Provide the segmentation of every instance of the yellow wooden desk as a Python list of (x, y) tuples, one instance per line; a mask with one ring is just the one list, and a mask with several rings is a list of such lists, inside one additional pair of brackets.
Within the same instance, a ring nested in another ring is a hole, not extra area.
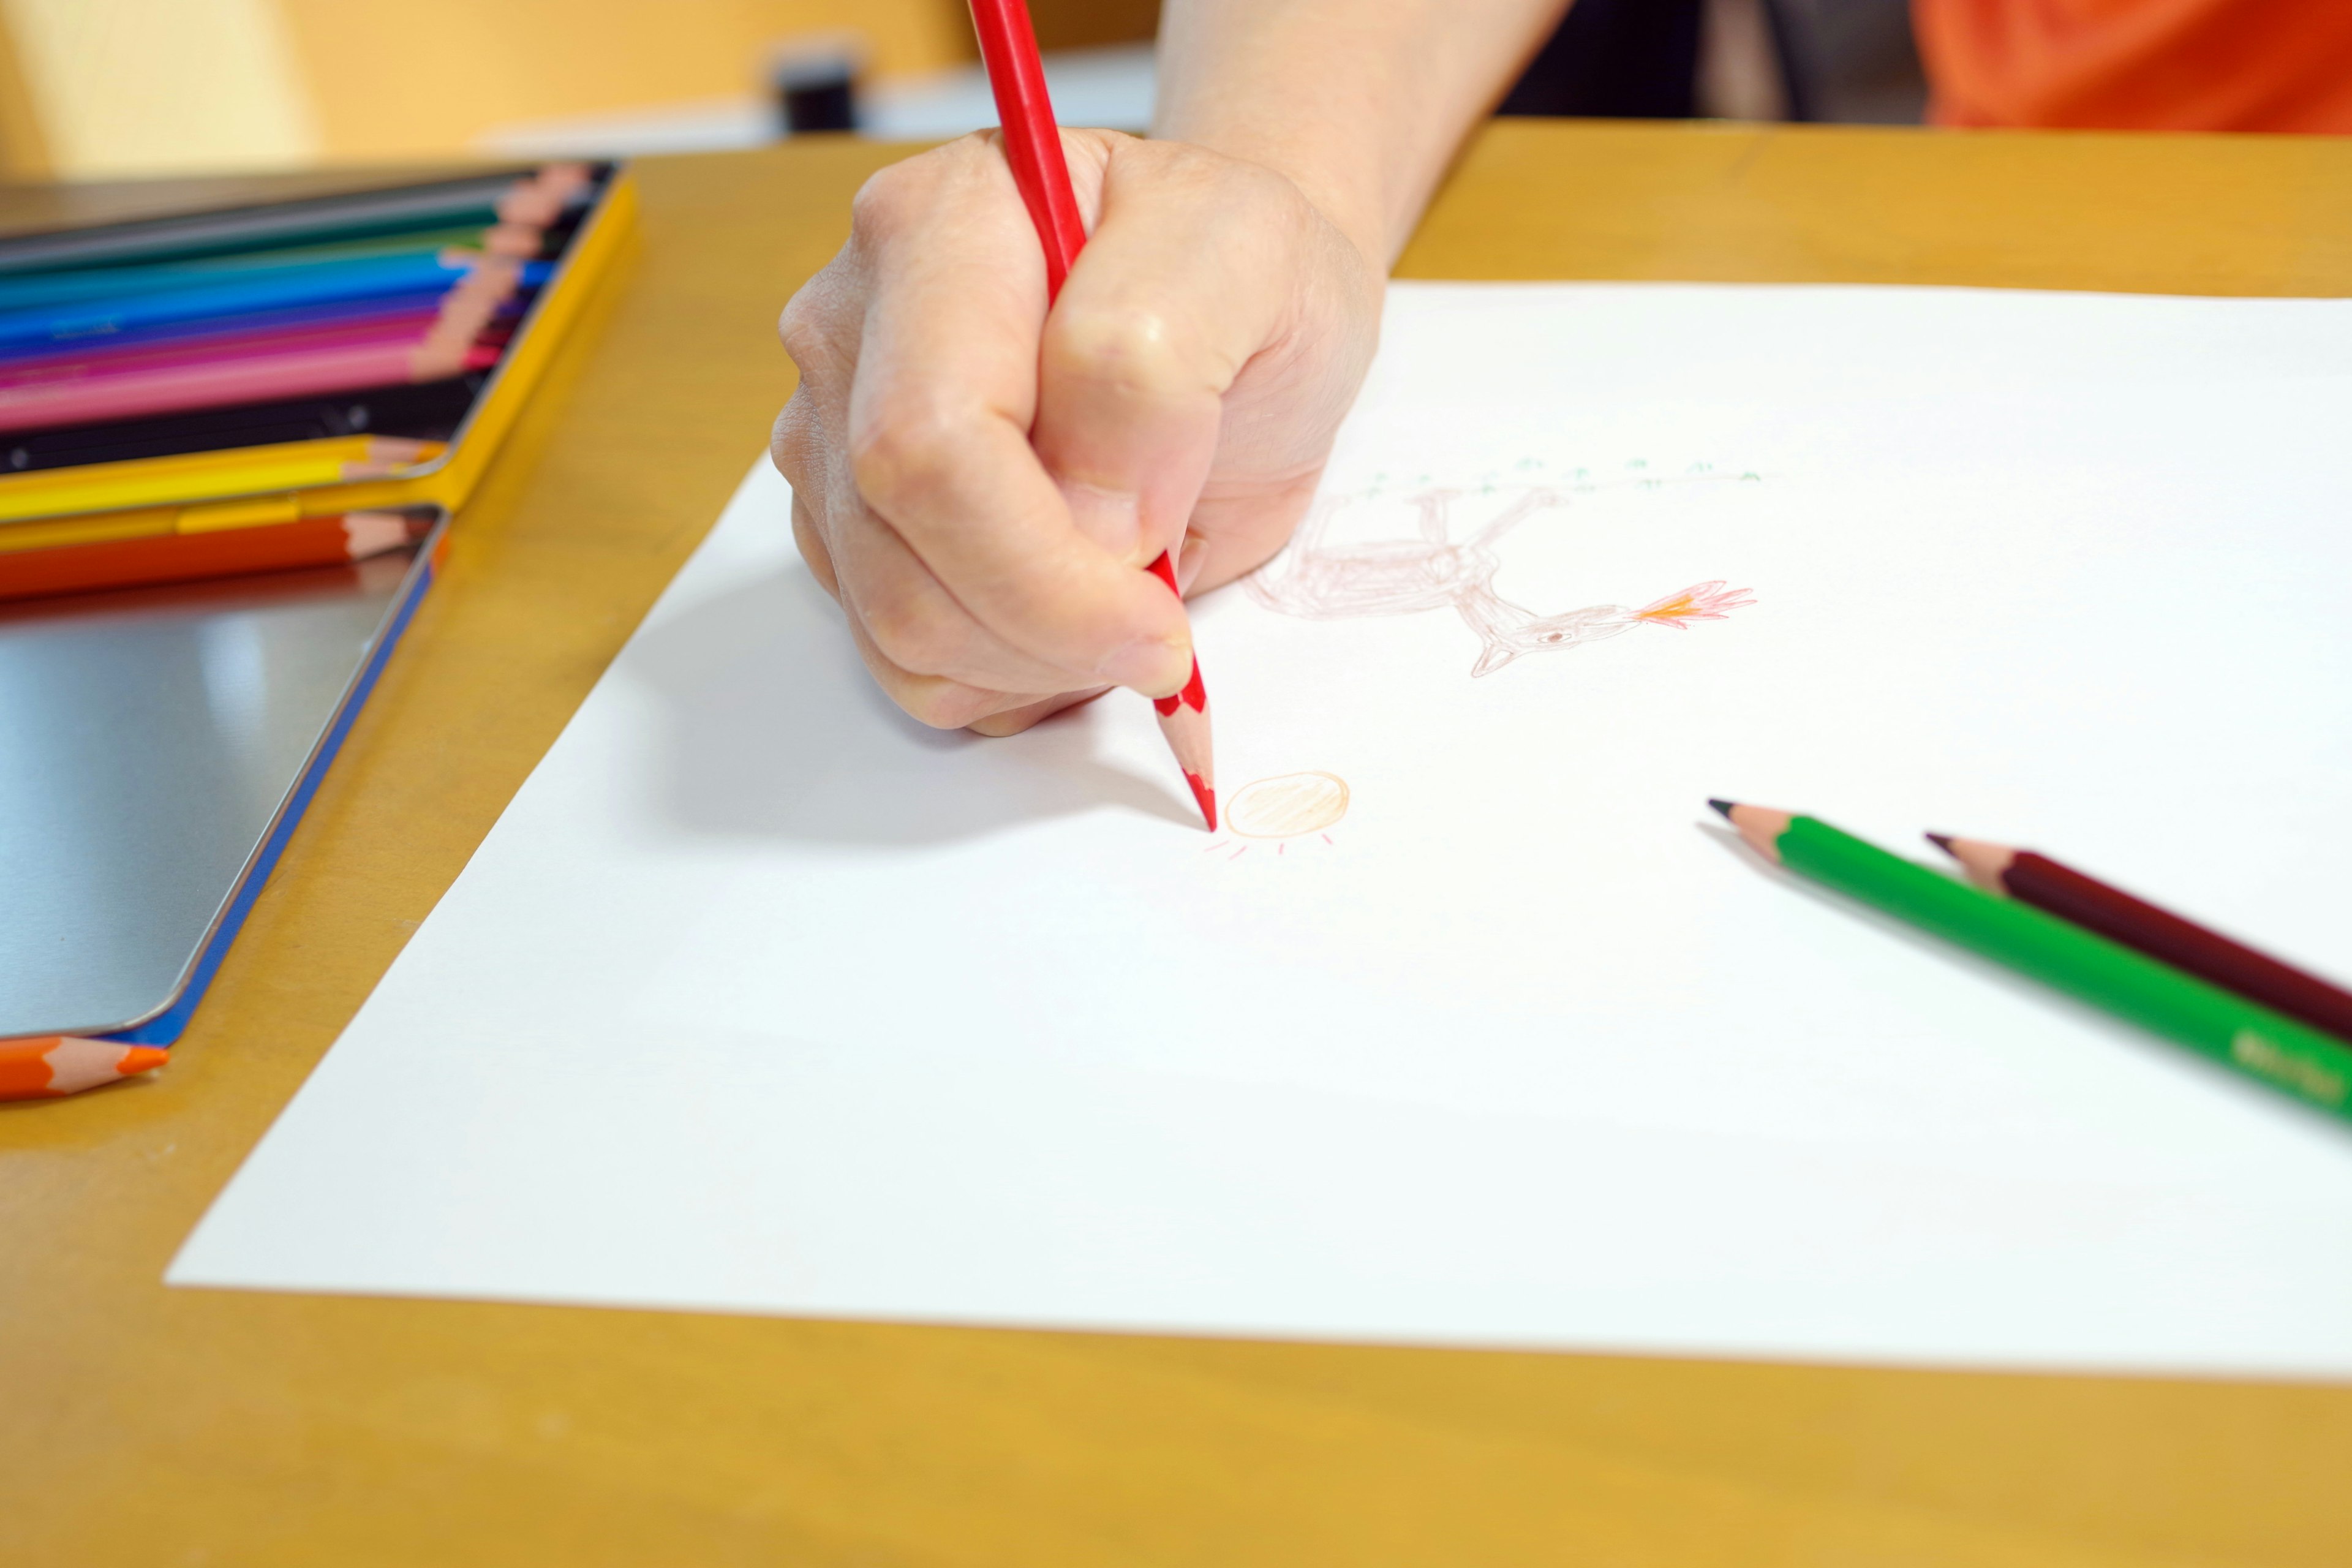
[[(462, 523), (448, 572), (404, 644), (170, 1068), (156, 1081), (0, 1113), (0, 1563), (17, 1568), (434, 1565), (1469, 1564), (2182, 1567), (2352, 1563), (2352, 1390), (1164, 1340), (163, 1289), (162, 1269), (199, 1214), (343, 1026), (717, 512), (793, 385), (771, 329), (777, 308), (841, 240), (850, 193), (889, 150), (836, 142), (644, 163), (644, 248), (609, 322), (527, 420)], [(2278, 294), (2352, 292), (2352, 142), (1517, 124), (1493, 129), (1467, 156), (1404, 263), (1418, 277), (1856, 280)]]

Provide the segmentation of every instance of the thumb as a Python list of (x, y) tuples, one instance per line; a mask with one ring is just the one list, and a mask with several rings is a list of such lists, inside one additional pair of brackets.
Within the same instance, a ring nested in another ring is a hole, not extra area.
[(1041, 347), (1039, 395), (1033, 440), (1041, 459), (1059, 482), (1076, 526), (1099, 546), (1140, 566), (1177, 547), (1216, 455), (1223, 395), (1279, 326), (1290, 294), (1280, 258), (1290, 218), (1273, 194), (1253, 188), (1270, 176), (1175, 145), (1120, 140), (1109, 145), (1099, 218), (1048, 318)]

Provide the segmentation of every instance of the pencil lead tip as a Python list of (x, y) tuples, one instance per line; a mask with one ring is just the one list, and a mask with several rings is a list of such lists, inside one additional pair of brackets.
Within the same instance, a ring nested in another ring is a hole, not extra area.
[(1953, 836), (1931, 832), (1927, 832), (1924, 836), (1927, 840), (1948, 854), (1952, 852)]
[(1710, 797), (1706, 804), (1728, 821), (1736, 803), (1725, 799)]
[(1208, 830), (1213, 834), (1218, 826), (1217, 800), (1213, 787), (1200, 776), (1186, 770), (1185, 776)]

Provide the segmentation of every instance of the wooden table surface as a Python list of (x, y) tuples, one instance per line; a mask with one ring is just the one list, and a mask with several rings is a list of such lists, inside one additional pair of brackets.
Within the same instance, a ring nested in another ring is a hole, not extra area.
[[(168, 1258), (426, 913), (729, 495), (793, 383), (771, 326), (784, 299), (841, 241), (850, 194), (892, 149), (823, 140), (758, 153), (644, 162), (645, 239), (604, 326), (579, 340), (462, 521), (451, 559), (168, 1069), (153, 1081), (0, 1112), (0, 1563), (16, 1565), (1024, 1564), (2083, 1565), (2352, 1563), (2352, 1389), (1193, 1341), (163, 1289)], [(1468, 153), (1403, 264), (1414, 277), (1875, 280), (2262, 295), (2352, 292), (2352, 142), (1515, 123), (1496, 126)]]

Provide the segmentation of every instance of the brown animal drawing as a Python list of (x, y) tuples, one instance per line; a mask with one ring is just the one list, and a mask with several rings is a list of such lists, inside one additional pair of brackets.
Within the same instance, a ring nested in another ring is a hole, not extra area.
[(1340, 543), (1329, 539), (1331, 522), (1353, 497), (1318, 502), (1284, 553), (1246, 580), (1247, 591), (1257, 603), (1284, 615), (1323, 620), (1409, 615), (1452, 606), (1481, 640), (1483, 649), (1470, 671), (1474, 678), (1490, 675), (1520, 657), (1601, 640), (1643, 625), (1685, 629), (1693, 621), (1724, 619), (1729, 610), (1754, 603), (1745, 589), (1731, 589), (1721, 580), (1696, 584), (1636, 609), (1608, 604), (1543, 616), (1504, 598), (1493, 587), (1502, 564), (1497, 545), (1511, 531), (1536, 513), (1569, 503), (1559, 490), (1539, 487), (1521, 492), (1466, 541), (1454, 538), (1451, 514), (1465, 492), (1436, 489), (1413, 498), (1419, 521), (1418, 538)]

